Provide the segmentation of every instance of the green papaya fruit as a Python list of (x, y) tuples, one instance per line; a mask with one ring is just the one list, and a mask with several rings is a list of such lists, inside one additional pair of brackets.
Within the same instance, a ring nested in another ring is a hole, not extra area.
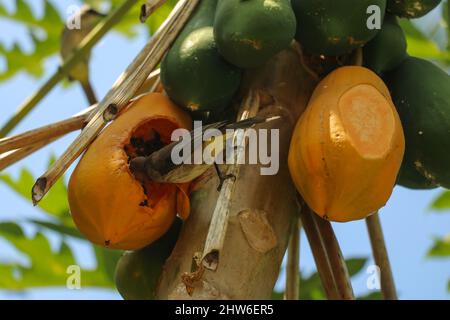
[[(385, 78), (391, 92), (394, 103), (399, 113), (405, 133), (406, 147), (404, 162), (398, 181), (399, 185), (409, 186), (417, 184), (416, 188), (421, 186), (428, 187), (436, 185), (450, 189), (450, 76), (431, 62), (413, 57), (407, 57), (397, 68), (387, 73)], [(418, 179), (417, 174), (424, 178)]]
[(219, 51), (226, 60), (235, 65), (242, 68), (251, 68), (261, 66), (274, 55), (288, 47), (294, 38), (296, 29), (296, 20), (289, 0), (219, 0), (218, 3), (214, 25), (214, 35)]
[(378, 29), (369, 29), (367, 25), (373, 14), (367, 13), (369, 7), (374, 5), (379, 7), (379, 21), (383, 22), (386, 6), (386, 0), (292, 0), (292, 4), (297, 20), (297, 29), (296, 38), (300, 43), (303, 49), (312, 54), (330, 56), (335, 56), (348, 53), (357, 48), (362, 46), (376, 36)]
[(181, 219), (176, 219), (170, 230), (158, 240), (146, 247), (137, 251), (126, 251), (119, 260), (116, 267), (115, 274), (115, 281), (117, 290), (125, 300), (153, 300), (155, 297), (155, 291), (165, 262), (170, 255), (177, 241), (182, 225)]
[(401, 63), (406, 58), (407, 54), (406, 50), (407, 46), (406, 38), (402, 28), (398, 23), (396, 16), (387, 14), (385, 18), (382, 29), (380, 31), (370, 42), (365, 45), (363, 49), (364, 65), (378, 74), (381, 75), (386, 72), (391, 70)]
[(218, 51), (213, 32), (214, 17), (217, 4), (217, 0), (201, 0), (193, 15), (168, 52), (161, 64), (161, 80), (165, 90), (170, 98), (179, 105), (191, 111), (221, 111), (229, 105), (240, 84), (241, 76), (241, 70), (225, 61)]
[(433, 182), (428, 180), (421, 174), (417, 171), (415, 167), (413, 162), (409, 157), (409, 155), (405, 155), (402, 164), (397, 180), (397, 184), (410, 189), (433, 189), (438, 187)]
[(418, 18), (424, 16), (440, 4), (441, 0), (388, 0), (387, 4), (387, 8), (388, 12), (392, 13), (400, 17), (410, 18)]

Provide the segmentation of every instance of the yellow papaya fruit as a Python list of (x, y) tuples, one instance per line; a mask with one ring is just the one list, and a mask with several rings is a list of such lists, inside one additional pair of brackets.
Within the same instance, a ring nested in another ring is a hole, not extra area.
[(134, 157), (148, 155), (165, 145), (171, 142), (171, 133), (178, 128), (191, 129), (191, 120), (189, 115), (171, 102), (169, 98), (159, 93), (152, 93), (141, 97), (130, 104), (125, 111), (98, 136), (84, 154), (71, 176), (68, 189), (68, 197), (72, 217), (79, 230), (93, 243), (115, 249), (136, 250), (144, 247), (161, 237), (171, 226), (177, 214), (183, 217), (188, 216), (189, 200), (186, 193), (189, 184), (180, 185), (156, 183), (149, 180), (143, 181), (136, 179), (128, 165)]
[(291, 142), (288, 160), (291, 176), (299, 192), (310, 207), (319, 215), (329, 220), (343, 222), (364, 218), (384, 206), (392, 193), (404, 154), (405, 142), (402, 125), (386, 85), (374, 72), (362, 67), (352, 66), (337, 69), (322, 80), (315, 90), (304, 113), (296, 125)]

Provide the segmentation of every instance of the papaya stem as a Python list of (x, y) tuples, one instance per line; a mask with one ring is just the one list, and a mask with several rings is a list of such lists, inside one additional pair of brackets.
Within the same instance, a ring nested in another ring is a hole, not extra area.
[(380, 273), (381, 290), (384, 300), (396, 300), (398, 299), (394, 280), (383, 233), (379, 216), (378, 211), (372, 215), (366, 218), (366, 223), (372, 248), (372, 250), (376, 265), (380, 268), (381, 274)]

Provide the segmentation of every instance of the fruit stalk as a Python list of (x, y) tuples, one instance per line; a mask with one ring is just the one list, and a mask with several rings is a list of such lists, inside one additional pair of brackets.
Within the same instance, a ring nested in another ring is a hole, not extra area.
[(62, 120), (42, 127), (27, 131), (17, 135), (0, 139), (0, 153), (33, 145), (39, 142), (47, 141), (53, 138), (57, 138), (70, 132), (81, 129), (85, 123), (89, 113), (96, 107), (92, 106), (84, 110), (80, 113), (67, 119)]
[(316, 214), (305, 204), (302, 204), (301, 217), (304, 229), (311, 247), (316, 264), (322, 283), (324, 289), (328, 299), (338, 299), (353, 300), (354, 296), (347, 268), (340, 249), (339, 244), (336, 238), (330, 222), (321, 218)]
[(299, 293), (300, 273), (299, 269), (300, 247), (300, 243), (301, 223), (300, 218), (295, 218), (292, 228), (292, 232), (288, 247), (286, 274), (286, 279), (285, 300), (299, 300)]
[(337, 290), (336, 282), (333, 270), (331, 266), (326, 247), (322, 235), (319, 231), (314, 217), (315, 213), (314, 214), (308, 206), (304, 202), (301, 198), (302, 207), (300, 210), (300, 215), (303, 227), (312, 251), (318, 273), (320, 277), (323, 289), (328, 300), (337, 300), (340, 298)]
[[(0, 171), (28, 156), (54, 141), (71, 132), (82, 129), (86, 124), (86, 120), (95, 107), (95, 104), (75, 115), (69, 118), (16, 135), (0, 139)], [(147, 92), (154, 92), (158, 91), (159, 77), (159, 69), (151, 73), (136, 95)]]
[(394, 280), (390, 263), (387, 251), (384, 237), (382, 229), (378, 212), (377, 212), (372, 215), (366, 218), (366, 223), (369, 235), (373, 253), (376, 265), (380, 268), (380, 276), (381, 290), (384, 300), (396, 300), (398, 299)]
[(8, 151), (0, 154), (0, 172), (8, 167), (13, 164), (19, 161), (52, 142), (58, 138), (52, 138), (48, 140), (42, 140), (32, 145), (29, 145), (25, 147), (13, 150)]

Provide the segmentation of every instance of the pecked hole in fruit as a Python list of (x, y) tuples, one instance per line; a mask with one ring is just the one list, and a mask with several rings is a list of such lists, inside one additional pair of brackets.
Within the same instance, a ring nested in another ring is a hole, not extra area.
[[(124, 155), (127, 159), (128, 165), (134, 158), (139, 157), (148, 156), (171, 142), (171, 135), (174, 130), (178, 128), (176, 124), (168, 119), (160, 118), (156, 119), (151, 119), (138, 125), (132, 132), (129, 140), (125, 142), (123, 149), (124, 149)], [(135, 175), (136, 180), (138, 180), (142, 186), (145, 198), (139, 203), (139, 206), (154, 208), (161, 198), (169, 192), (174, 186), (170, 184), (157, 183), (152, 181), (145, 176), (141, 175)]]

